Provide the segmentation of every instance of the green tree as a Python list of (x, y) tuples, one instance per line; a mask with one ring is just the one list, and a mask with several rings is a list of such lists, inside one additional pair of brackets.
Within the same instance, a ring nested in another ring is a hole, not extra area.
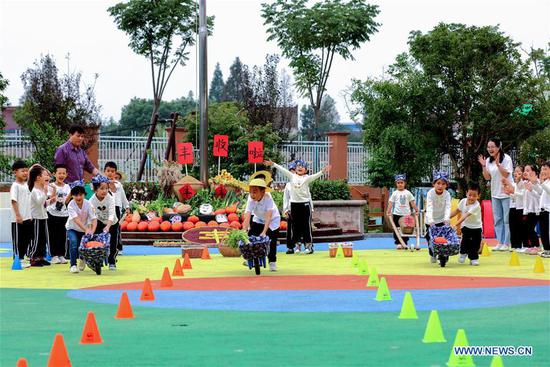
[[(188, 47), (192, 47), (195, 43), (195, 37), (198, 27), (197, 1), (189, 0), (167, 0), (161, 1), (139, 0), (132, 0), (123, 3), (119, 3), (107, 10), (113, 18), (117, 27), (128, 35), (130, 39), (129, 47), (137, 54), (149, 59), (152, 79), (153, 95), (153, 108), (149, 121), (152, 122), (155, 114), (158, 113), (165, 89), (174, 71), (178, 65), (184, 66), (189, 58)], [(213, 25), (213, 17), (209, 17), (208, 22), (209, 31)]]
[[(409, 39), (409, 54), (399, 55), (391, 67), (385, 80), (370, 79), (365, 82), (354, 81), (353, 100), (360, 106), (355, 115), (362, 115), (364, 120), (365, 142), (370, 149), (373, 157), (369, 163), (369, 176), (375, 184), (391, 184), (393, 174), (402, 170), (418, 180), (419, 175), (428, 176), (442, 154), (448, 154), (451, 160), (456, 179), (461, 187), (469, 180), (479, 179), (481, 171), (477, 156), (485, 153), (486, 144), (489, 138), (496, 136), (502, 139), (505, 150), (517, 148), (521, 142), (548, 124), (548, 107), (541, 90), (541, 80), (535, 76), (527, 61), (521, 59), (518, 45), (495, 27), (470, 27), (460, 24), (440, 24), (428, 33), (412, 32)], [(532, 104), (532, 111), (525, 115), (513, 112), (525, 103)]]
[(339, 113), (337, 112), (335, 100), (327, 94), (323, 98), (321, 106), (319, 124), (315, 124), (314, 115), (314, 111), (312, 107), (308, 105), (302, 106), (301, 113), (301, 134), (304, 139), (309, 140), (319, 140), (324, 138), (327, 132), (337, 130), (340, 119)]
[(223, 99), (225, 85), (222, 72), (219, 63), (217, 63), (214, 71), (209, 93), (209, 97), (211, 101), (216, 102), (221, 102)]
[(314, 112), (315, 125), (319, 125), (321, 118), (321, 105), (335, 54), (346, 60), (354, 60), (352, 51), (360, 47), (362, 43), (370, 40), (370, 36), (378, 31), (379, 24), (374, 21), (379, 12), (377, 5), (368, 5), (362, 0), (325, 0), (308, 7), (308, 0), (278, 0), (271, 4), (262, 4), (262, 15), (268, 28), (268, 41), (275, 40), (282, 50), (283, 55), (290, 60), (290, 66), (293, 70), (298, 91), (309, 100)]
[(244, 101), (244, 90), (243, 92), (244, 84), (244, 77), (246, 66), (242, 64), (239, 57), (236, 58), (230, 67), (230, 72), (225, 85), (223, 101), (229, 101), (243, 103)]
[[(4, 94), (5, 90), (9, 84), (9, 81), (3, 77), (2, 73), (0, 71), (0, 144), (3, 139), (3, 130), (5, 126), (5, 122), (3, 118), (3, 112), (5, 108), (8, 104), (8, 98)], [(10, 166), (9, 164), (12, 159), (12, 157), (6, 155), (2, 152), (0, 152), (0, 173), (4, 173), (6, 174), (10, 172)]]

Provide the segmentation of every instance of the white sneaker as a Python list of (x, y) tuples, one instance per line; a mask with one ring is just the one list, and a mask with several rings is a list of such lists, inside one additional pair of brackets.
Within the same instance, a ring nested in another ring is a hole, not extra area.
[(79, 259), (78, 262), (78, 270), (80, 271), (84, 271), (86, 266), (86, 261), (83, 259)]
[(503, 244), (503, 246), (502, 244), (499, 251), (509, 251), (510, 247), (507, 245)]
[(116, 265), (112, 264), (110, 265), (109, 266), (109, 270), (111, 271), (115, 271), (117, 270)]
[(431, 256), (433, 257), (430, 257), (430, 261), (431, 263), (435, 263), (437, 262), (437, 258), (435, 256)]
[(464, 263), (467, 256), (466, 254), (460, 254), (458, 261), (458, 262), (462, 264)]
[(21, 260), (20, 263), (22, 268), (27, 268), (31, 267), (31, 266), (30, 262), (25, 260)]
[(270, 262), (269, 265), (269, 270), (273, 272), (276, 272), (277, 271), (277, 267), (276, 262)]
[(503, 245), (499, 243), (500, 244), (498, 244), (494, 247), (493, 247), (492, 251), (501, 251), (501, 248)]
[(52, 256), (51, 263), (52, 264), (60, 264), (60, 260), (58, 256), (54, 256), (53, 258)]
[(119, 256), (123, 255), (123, 251), (121, 250), (117, 252), (117, 256)]
[(77, 266), (74, 265), (70, 267), (70, 273), (79, 273), (79, 268), (78, 270)]
[(300, 247), (299, 246), (295, 248), (294, 251), (297, 255), (298, 254), (300, 253)]
[(524, 252), (528, 249), (526, 248), (522, 248), (518, 249), (516, 249), (514, 250), (518, 253), (526, 253)]
[(479, 261), (477, 260), (471, 260), (470, 265), (475, 266), (479, 266)]
[(60, 264), (67, 264), (68, 262), (69, 261), (65, 258), (63, 257), (65, 256), (60, 256), (59, 258)]
[(540, 256), (544, 258), (550, 258), (550, 250), (545, 250), (545, 252), (544, 250)]

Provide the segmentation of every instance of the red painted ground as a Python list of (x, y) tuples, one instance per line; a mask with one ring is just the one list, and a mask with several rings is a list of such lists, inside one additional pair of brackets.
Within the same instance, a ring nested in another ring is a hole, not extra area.
[[(169, 290), (356, 290), (365, 288), (368, 277), (362, 276), (305, 275), (305, 276), (234, 277), (214, 278), (173, 278), (174, 286), (170, 288), (163, 288)], [(496, 287), (504, 287), (550, 285), (550, 281), (544, 280), (510, 278), (482, 277), (434, 276), (386, 275), (386, 279), (390, 288), (396, 290), (435, 289), (477, 288)], [(136, 283), (126, 283), (86, 288), (89, 289), (136, 290), (142, 289), (143, 282)], [(154, 289), (160, 289), (160, 281), (152, 281)]]

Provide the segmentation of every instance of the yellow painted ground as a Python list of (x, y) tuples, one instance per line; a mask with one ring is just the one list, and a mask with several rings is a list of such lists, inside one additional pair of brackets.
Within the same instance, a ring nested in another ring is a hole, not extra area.
[[(116, 273), (104, 268), (102, 276), (97, 276), (90, 268), (79, 274), (70, 274), (67, 265), (53, 265), (49, 267), (27, 269), (20, 271), (11, 271), (11, 258), (0, 258), (0, 288), (26, 288), (73, 289), (103, 285), (142, 281), (146, 278), (157, 280), (161, 278), (163, 269), (167, 265), (171, 271), (177, 255), (150, 255), (146, 256), (120, 256)], [(476, 267), (457, 263), (458, 256), (453, 256), (449, 265), (443, 268), (429, 262), (427, 251), (425, 249), (420, 252), (412, 252), (389, 250), (368, 250), (356, 251), (360, 257), (365, 258), (369, 266), (375, 266), (381, 274), (422, 275), (493, 277), (504, 277), (538, 279), (550, 279), (550, 259), (543, 259), (545, 273), (533, 273), (535, 256), (520, 254), (520, 267), (512, 267), (508, 265), (510, 253), (506, 252), (493, 253), (488, 257), (480, 257), (480, 266)], [(278, 254), (278, 273), (263, 271), (261, 276), (302, 275), (354, 275), (358, 273), (351, 265), (351, 259), (347, 258), (339, 259), (329, 258), (327, 251), (319, 251), (312, 255), (292, 255)], [(225, 258), (220, 255), (212, 255), (212, 260), (192, 259), (193, 269), (185, 271), (185, 276), (194, 278), (207, 277), (254, 276), (253, 271), (242, 265), (242, 258)]]

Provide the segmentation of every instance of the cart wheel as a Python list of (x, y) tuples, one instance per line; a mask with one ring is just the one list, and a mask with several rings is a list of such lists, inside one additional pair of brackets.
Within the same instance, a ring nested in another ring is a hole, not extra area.
[(258, 258), (255, 258), (254, 261), (254, 266), (256, 275), (260, 275), (261, 270), (260, 269), (260, 262)]
[(440, 256), (439, 259), (440, 265), (441, 267), (445, 267), (446, 263), (448, 259), (446, 256)]
[(95, 269), (94, 269), (97, 275), (101, 275), (102, 265), (103, 264), (99, 263), (95, 265)]

